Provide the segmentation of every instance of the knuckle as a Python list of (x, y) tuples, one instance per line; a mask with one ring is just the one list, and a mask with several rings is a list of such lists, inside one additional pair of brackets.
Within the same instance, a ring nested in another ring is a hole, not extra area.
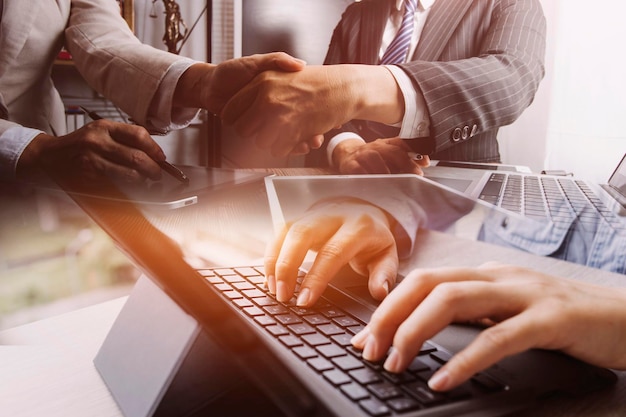
[(452, 305), (465, 298), (465, 292), (462, 287), (462, 286), (457, 283), (445, 282), (437, 285), (432, 291), (431, 296), (438, 300), (441, 303), (445, 305)]
[(144, 160), (144, 153), (138, 150), (132, 150), (130, 154), (130, 160), (134, 167), (135, 166), (141, 165)]
[(318, 256), (322, 256), (324, 259), (335, 260), (343, 260), (344, 247), (333, 242), (328, 242), (319, 250)]
[(488, 345), (492, 346), (494, 351), (508, 351), (508, 349), (511, 345), (513, 338), (511, 332), (507, 329), (502, 326), (497, 325), (483, 330), (480, 336)]
[(289, 234), (295, 239), (299, 240), (304, 238), (308, 238), (310, 236), (314, 233), (314, 227), (308, 223), (302, 222), (296, 222), (291, 226), (289, 230)]

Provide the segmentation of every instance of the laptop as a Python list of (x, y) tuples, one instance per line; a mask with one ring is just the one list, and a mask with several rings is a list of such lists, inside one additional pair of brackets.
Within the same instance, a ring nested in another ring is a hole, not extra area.
[(626, 241), (626, 159), (622, 158), (606, 184), (596, 184), (570, 176), (541, 175), (524, 173), (437, 166), (425, 168), (425, 177), (446, 187), (451, 187), (474, 200), (490, 212), (483, 217), (483, 223), (474, 238), (490, 243), (522, 250), (543, 256), (548, 256), (618, 273), (626, 274), (626, 265), (621, 254), (607, 249), (607, 242), (612, 242), (611, 247), (617, 247)]
[[(78, 198), (78, 202), (165, 295), (166, 300), (176, 305), (186, 318), (198, 323), (200, 333), (217, 345), (222, 354), (209, 353), (196, 363), (232, 364), (232, 372), (240, 373), (263, 393), (285, 416), (348, 416), (361, 417), (384, 416), (497, 416), (528, 407), (540, 399), (553, 394), (580, 395), (606, 387), (615, 381), (615, 373), (583, 363), (561, 353), (532, 350), (503, 360), (459, 388), (444, 394), (430, 391), (425, 383), (430, 375), (481, 331), (471, 326), (451, 326), (426, 343), (407, 371), (401, 374), (393, 374), (383, 371), (381, 364), (364, 361), (360, 352), (350, 346), (349, 339), (367, 323), (377, 303), (369, 297), (363, 278), (347, 270), (339, 274), (313, 309), (298, 309), (292, 302), (278, 303), (265, 289), (263, 268), (258, 265), (226, 266), (211, 268), (193, 268), (178, 245), (161, 232), (134, 206), (107, 206), (89, 198)], [(128, 402), (144, 401), (145, 387), (135, 381), (142, 376), (135, 369), (153, 350), (177, 343), (176, 337), (163, 337), (151, 344), (146, 334), (165, 325), (164, 321), (153, 315), (165, 308), (162, 302), (148, 302), (137, 310), (147, 310), (148, 320), (135, 326), (133, 333), (124, 333), (116, 322), (94, 362), (103, 379), (127, 417), (137, 417)], [(273, 218), (280, 220), (295, 213), (289, 204), (302, 201), (296, 198), (283, 198), (283, 192), (292, 193), (299, 180), (274, 177), (266, 180)], [(474, 201), (455, 191), (449, 192), (432, 181), (419, 179), (419, 193), (430, 189), (439, 199), (458, 198), (471, 205)], [(128, 345), (130, 339), (143, 341), (142, 351), (132, 354)], [(299, 196), (310, 196), (318, 184), (300, 187)], [(127, 366), (111, 370), (111, 363), (127, 355)], [(172, 361), (172, 372), (180, 372), (184, 357)], [(172, 395), (157, 390), (154, 399), (157, 403)], [(158, 405), (153, 404), (145, 415), (160, 415)], [(435, 224), (443, 226), (448, 219), (433, 217)], [(416, 182), (414, 175), (410, 181), (400, 181), (400, 188)], [(200, 394), (208, 398), (216, 395), (203, 389)], [(321, 185), (337, 181), (320, 177)], [(249, 415), (263, 415), (263, 410), (256, 409)], [(113, 343), (118, 343), (122, 348), (115, 354)], [(194, 349), (182, 346), (179, 352), (190, 352)], [(169, 374), (165, 379), (167, 384), (176, 378)], [(463, 212), (469, 207), (462, 204), (457, 212)], [(210, 379), (219, 379), (219, 375), (204, 375)], [(147, 363), (144, 367), (155, 368), (159, 365)], [(246, 404), (245, 395), (238, 401)], [(190, 390), (178, 390), (181, 395)]]
[(424, 170), (426, 177), (441, 184), (455, 189), (472, 198), (510, 212), (541, 221), (557, 223), (565, 223), (577, 219), (584, 222), (598, 221), (601, 217), (617, 224), (621, 222), (612, 214), (623, 215), (626, 204), (626, 155), (616, 167), (607, 184), (597, 185), (580, 179), (564, 176), (540, 175), (521, 172), (506, 172), (486, 168), (476, 169), (469, 165), (458, 166), (437, 164)]

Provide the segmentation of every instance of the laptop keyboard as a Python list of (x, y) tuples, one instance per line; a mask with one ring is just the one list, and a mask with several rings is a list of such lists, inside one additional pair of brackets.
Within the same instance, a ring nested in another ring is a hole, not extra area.
[(612, 223), (620, 224), (613, 212), (606, 207), (603, 203), (584, 182), (568, 178), (558, 178), (496, 173), (492, 173), (479, 198), (507, 210), (541, 221), (551, 221), (555, 223), (570, 223), (575, 218), (583, 223), (596, 224), (601, 217)]
[[(199, 271), (217, 290), (239, 310), (281, 343), (294, 355), (306, 364), (326, 381), (372, 416), (400, 415), (408, 412), (452, 403), (507, 390), (508, 386), (486, 373), (476, 374), (472, 380), (447, 393), (439, 393), (430, 390), (426, 382), (452, 355), (430, 342), (426, 342), (417, 356), (405, 372), (398, 374), (385, 371), (382, 365), (384, 361), (370, 362), (363, 359), (360, 351), (351, 345), (350, 339), (364, 327), (364, 323), (324, 298), (320, 299), (313, 308), (305, 309), (295, 306), (295, 296), (289, 303), (280, 303), (267, 290), (262, 266), (227, 268), (203, 269)], [(304, 276), (301, 272), (295, 295)]]

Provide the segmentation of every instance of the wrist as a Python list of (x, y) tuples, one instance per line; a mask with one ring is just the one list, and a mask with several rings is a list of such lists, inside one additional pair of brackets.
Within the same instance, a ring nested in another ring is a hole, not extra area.
[(341, 143), (346, 140), (351, 139), (358, 140), (362, 144), (366, 143), (361, 137), (356, 134), (352, 132), (343, 132), (338, 134), (331, 138), (327, 145), (326, 149), (326, 153), (327, 159), (330, 167), (335, 165), (333, 154), (336, 147)]
[(344, 160), (352, 153), (358, 148), (362, 146), (366, 143), (362, 138), (358, 137), (349, 137), (351, 138), (346, 138), (338, 143), (335, 147), (331, 155), (331, 161), (333, 166), (338, 167), (340, 166), (342, 161)]
[(206, 108), (209, 96), (211, 82), (216, 65), (205, 63), (196, 63), (192, 65), (182, 74), (177, 83), (173, 98), (173, 105), (176, 107), (189, 107)]
[(30, 142), (24, 149), (20, 156), (16, 166), (16, 179), (29, 179), (41, 175), (43, 166), (42, 161), (42, 157), (46, 152), (47, 146), (56, 137), (43, 133), (42, 133), (33, 138)]
[(350, 78), (350, 84), (356, 104), (354, 119), (368, 120), (392, 125), (401, 122), (404, 114), (404, 97), (400, 88), (395, 78), (391, 72), (383, 66), (361, 65), (352, 65), (354, 76)]

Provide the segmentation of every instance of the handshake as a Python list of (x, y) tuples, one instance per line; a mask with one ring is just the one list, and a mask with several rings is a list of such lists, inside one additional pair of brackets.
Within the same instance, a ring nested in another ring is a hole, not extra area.
[[(232, 125), (237, 134), (277, 157), (307, 153), (322, 146), (325, 133), (354, 119), (370, 120), (390, 124), (401, 122), (404, 111), (402, 94), (391, 72), (382, 66), (372, 65), (336, 65), (308, 66), (302, 61), (281, 52), (255, 55), (229, 60), (219, 64), (195, 63), (185, 70), (178, 79), (172, 95), (172, 114), (181, 109), (203, 108), (221, 117), (225, 126)], [(24, 150), (18, 161), (16, 172), (18, 178), (36, 178), (41, 171), (71, 178), (80, 178), (91, 185), (103, 179), (112, 179), (132, 183), (160, 179), (166, 155), (144, 127), (105, 120), (97, 120), (67, 135), (58, 137), (43, 133), (36, 136)], [(336, 165), (346, 167), (347, 173), (372, 172), (380, 173), (391, 172), (385, 161), (398, 160), (397, 153), (404, 165), (393, 164), (393, 169), (421, 173), (419, 165), (411, 161), (401, 142), (391, 146), (374, 144), (374, 152), (345, 151), (347, 163)]]
[[(354, 119), (374, 120), (384, 123), (396, 123), (401, 120), (403, 112), (403, 99), (398, 100), (398, 88), (392, 75), (383, 67), (363, 65), (336, 65), (308, 66), (300, 60), (281, 52), (244, 57), (227, 61), (217, 65), (208, 64), (199, 86), (203, 102), (194, 103), (220, 116), (224, 124), (233, 126), (238, 135), (254, 140), (259, 148), (269, 150), (273, 156), (283, 156), (307, 153), (322, 146), (325, 133)], [(182, 105), (190, 102), (195, 91), (192, 86), (189, 98), (177, 100)]]

